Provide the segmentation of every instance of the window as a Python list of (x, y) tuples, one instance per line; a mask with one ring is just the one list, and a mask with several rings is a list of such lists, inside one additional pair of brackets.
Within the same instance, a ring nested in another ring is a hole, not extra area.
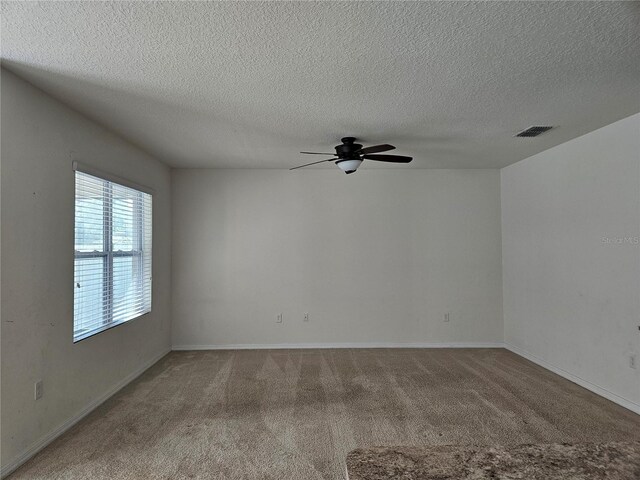
[(73, 340), (76, 342), (100, 332), (133, 319), (151, 311), (152, 205), (152, 196), (148, 193), (75, 169), (75, 238), (74, 279), (74, 325)]

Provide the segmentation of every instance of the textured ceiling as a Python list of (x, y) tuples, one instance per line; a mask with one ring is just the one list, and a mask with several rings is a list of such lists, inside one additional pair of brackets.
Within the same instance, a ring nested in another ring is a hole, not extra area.
[[(288, 167), (322, 158), (298, 155), (299, 150), (331, 151), (342, 136), (355, 135), (366, 145), (385, 142), (399, 146), (395, 153), (415, 156), (413, 164), (393, 168), (498, 168), (640, 111), (640, 2), (106, 2), (2, 2), (2, 65), (175, 167)], [(534, 124), (551, 124), (559, 127), (534, 139), (512, 138), (517, 131)]]

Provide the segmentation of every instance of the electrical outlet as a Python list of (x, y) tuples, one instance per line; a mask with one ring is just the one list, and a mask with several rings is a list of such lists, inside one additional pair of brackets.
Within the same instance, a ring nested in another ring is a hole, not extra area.
[(633, 354), (629, 356), (629, 364), (630, 368), (635, 369), (637, 369), (637, 356), (634, 354)]
[(449, 322), (450, 320), (450, 315), (449, 313), (445, 313), (444, 318), (444, 322)]
[(276, 323), (282, 323), (283, 321), (283, 314), (281, 313), (280, 312), (277, 316)]
[(43, 382), (44, 381), (40, 380), (34, 383), (34, 399), (37, 400), (41, 399), (43, 395)]
[(305, 322), (309, 322), (309, 313), (304, 312), (304, 317), (303, 321)]

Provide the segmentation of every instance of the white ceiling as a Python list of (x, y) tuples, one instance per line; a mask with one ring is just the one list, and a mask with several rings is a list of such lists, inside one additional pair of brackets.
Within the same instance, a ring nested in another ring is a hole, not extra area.
[[(365, 144), (395, 143), (396, 153), (415, 156), (411, 168), (487, 168), (504, 166), (574, 137), (640, 111), (640, 2), (73, 2), (2, 2), (2, 65), (175, 167), (235, 167), (284, 168), (323, 158), (299, 155), (300, 150), (330, 151), (346, 135), (356, 136)], [(551, 124), (559, 127), (535, 139), (513, 139), (515, 132), (534, 124)]]

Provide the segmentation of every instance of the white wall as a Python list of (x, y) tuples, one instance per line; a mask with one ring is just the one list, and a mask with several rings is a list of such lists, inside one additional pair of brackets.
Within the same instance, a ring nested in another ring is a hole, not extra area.
[(629, 367), (629, 355), (636, 354), (640, 362), (640, 252), (640, 116), (635, 115), (514, 164), (501, 170), (505, 340), (512, 348), (629, 407), (640, 413), (640, 364), (636, 370)]
[[(165, 166), (3, 69), (1, 81), (2, 171), (1, 185), (2, 319), (2, 432), (1, 436), (2, 464), (4, 471), (35, 449), (62, 425), (90, 406), (170, 348), (170, 171)], [(73, 323), (73, 263), (74, 189), (73, 158), (156, 189), (154, 207), (153, 310), (151, 314), (102, 333), (74, 345), (72, 341)], [(34, 381), (43, 379), (44, 397), (34, 401)]]
[[(502, 342), (501, 251), (499, 171), (495, 170), (410, 170), (401, 168), (361, 170), (349, 176), (337, 169), (279, 170), (172, 170), (173, 234), (173, 347), (199, 346), (363, 343), (477, 343)], [(285, 316), (282, 325), (274, 322), (279, 311)], [(303, 312), (310, 312), (310, 322), (303, 323)], [(450, 312), (450, 323), (443, 322), (444, 313)]]

